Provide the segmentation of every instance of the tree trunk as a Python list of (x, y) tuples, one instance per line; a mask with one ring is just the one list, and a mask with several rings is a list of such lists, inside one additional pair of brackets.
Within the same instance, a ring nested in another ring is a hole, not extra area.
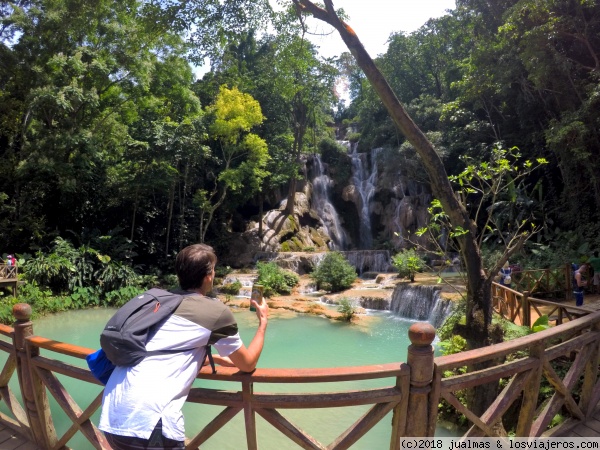
[(319, 7), (307, 0), (293, 0), (294, 4), (301, 9), (310, 13), (316, 18), (329, 24), (337, 30), (397, 126), (419, 154), (428, 174), (434, 196), (440, 201), (452, 225), (456, 228), (460, 227), (469, 232), (458, 239), (467, 274), (467, 297), (468, 309), (466, 318), (468, 331), (466, 338), (471, 348), (477, 348), (490, 344), (489, 327), (491, 323), (491, 281), (487, 281), (476, 239), (476, 227), (466, 210), (454, 193), (441, 159), (428, 139), (409, 116), (379, 69), (366, 51), (352, 28), (340, 19), (336, 14), (331, 0), (325, 0), (325, 9)]
[(169, 248), (170, 235), (171, 231), (174, 203), (175, 190), (176, 186), (176, 181), (174, 180), (171, 186), (169, 195), (168, 210), (168, 215), (166, 235), (165, 244), (165, 256), (168, 256)]
[(258, 228), (258, 234), (261, 239), (262, 239), (263, 235), (263, 222), (262, 224), (263, 219), (264, 209), (263, 201), (263, 196), (262, 192), (260, 192), (258, 198), (259, 207)]

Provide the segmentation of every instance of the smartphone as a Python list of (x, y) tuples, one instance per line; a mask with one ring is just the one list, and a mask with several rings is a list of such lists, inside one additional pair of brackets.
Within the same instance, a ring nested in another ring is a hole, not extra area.
[[(251, 295), (251, 300), (255, 300), (258, 304), (262, 304), (263, 298), (264, 286), (258, 284), (254, 284), (252, 288)], [(250, 302), (250, 311), (256, 311), (256, 308)]]

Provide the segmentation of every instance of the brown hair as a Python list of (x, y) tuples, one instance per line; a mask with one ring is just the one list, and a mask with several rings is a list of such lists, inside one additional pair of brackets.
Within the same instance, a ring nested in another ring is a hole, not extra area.
[(199, 289), (202, 285), (205, 277), (211, 273), (217, 261), (217, 258), (212, 247), (204, 244), (193, 244), (181, 250), (177, 255), (175, 263), (175, 268), (181, 289), (186, 290)]

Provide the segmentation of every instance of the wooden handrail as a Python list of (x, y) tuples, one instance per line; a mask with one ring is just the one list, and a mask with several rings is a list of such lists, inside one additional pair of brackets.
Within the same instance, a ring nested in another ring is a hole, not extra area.
[[(197, 378), (231, 383), (232, 390), (192, 388), (187, 402), (219, 406), (223, 408), (188, 444), (188, 450), (199, 447), (238, 414), (244, 414), (248, 449), (258, 448), (255, 413), (297, 444), (306, 448), (348, 448), (391, 411), (390, 449), (398, 449), (401, 436), (434, 436), (439, 401), (444, 401), (473, 424), (467, 435), (484, 435), (497, 432), (496, 427), (511, 403), (523, 398), (523, 406), (516, 429), (518, 435), (540, 436), (544, 432), (557, 408), (567, 408), (574, 421), (585, 419), (600, 396), (600, 386), (596, 386), (598, 356), (600, 352), (600, 312), (592, 312), (583, 308), (569, 307), (570, 312), (586, 315), (549, 329), (514, 340), (474, 350), (434, 358), (432, 343), (436, 332), (430, 324), (418, 323), (411, 326), (407, 362), (336, 368), (260, 368), (249, 374), (233, 368), (220, 367), (215, 375), (205, 366)], [(97, 396), (87, 407), (80, 408), (58, 379), (56, 374), (100, 385), (80, 361), (95, 350), (33, 335), (29, 305), (18, 304), (14, 310), (17, 320), (14, 327), (0, 325), (0, 333), (12, 339), (12, 344), (0, 340), (0, 350), (11, 355), (0, 376), (0, 392), (15, 418), (0, 417), (6, 423), (28, 436), (43, 449), (61, 449), (78, 429), (96, 449), (110, 448), (90, 418), (100, 405), (101, 396)], [(367, 404), (368, 411), (327, 447), (280, 414), (278, 410), (343, 407)], [(484, 385), (502, 387), (497, 400), (486, 412), (471, 411), (459, 398), (459, 392)], [(347, 390), (343, 386), (332, 392), (314, 391), (313, 384), (367, 380), (388, 379), (392, 382), (385, 387)], [(46, 397), (49, 392), (60, 404), (73, 424), (63, 436), (56, 435)], [(255, 384), (311, 384), (309, 392), (297, 393), (253, 392)], [(540, 386), (546, 379), (558, 393), (544, 405), (537, 405)], [(14, 373), (18, 374), (24, 401), (22, 408), (8, 389), (8, 382)], [(562, 380), (551, 365), (559, 359), (562, 366), (571, 366)], [(531, 305), (556, 306), (553, 302), (528, 297)], [(70, 363), (51, 357), (55, 353), (74, 358), (76, 363)], [(505, 290), (515, 301), (528, 296), (513, 290)], [(582, 376), (581, 394), (574, 395), (575, 382)]]

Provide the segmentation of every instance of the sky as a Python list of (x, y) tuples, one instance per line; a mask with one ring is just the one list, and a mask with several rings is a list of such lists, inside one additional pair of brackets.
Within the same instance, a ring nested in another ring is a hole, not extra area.
[[(418, 29), (429, 19), (445, 15), (447, 9), (455, 9), (455, 0), (338, 0), (333, 2), (336, 9), (343, 8), (348, 16), (347, 23), (352, 27), (372, 58), (384, 53), (387, 48), (387, 40), (392, 32), (405, 32), (409, 33)], [(320, 54), (325, 57), (331, 57), (336, 56), (348, 50), (337, 32), (332, 32), (326, 36), (312, 36), (311, 41), (319, 47)]]
[[(384, 53), (387, 48), (387, 40), (392, 32), (405, 32), (409, 33), (418, 29), (429, 19), (445, 15), (447, 9), (455, 9), (455, 0), (334, 0), (335, 9), (343, 8), (348, 16), (347, 23), (352, 27), (372, 58)], [(319, 47), (319, 53), (324, 57), (335, 57), (348, 50), (338, 33), (322, 22), (315, 21), (318, 26), (310, 40)], [(210, 68), (209, 63), (193, 69), (197, 77), (201, 78)], [(328, 33), (325, 35), (317, 35), (317, 33)]]

